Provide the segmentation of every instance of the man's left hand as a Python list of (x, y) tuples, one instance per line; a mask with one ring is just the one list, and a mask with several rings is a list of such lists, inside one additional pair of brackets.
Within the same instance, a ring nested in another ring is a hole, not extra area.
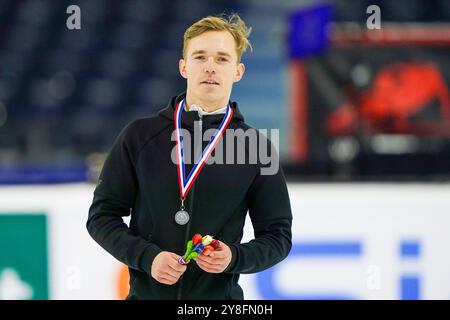
[(197, 265), (203, 270), (210, 273), (220, 273), (224, 271), (228, 266), (232, 258), (232, 254), (230, 248), (223, 242), (219, 241), (219, 247), (217, 248), (208, 256), (201, 254), (195, 258)]

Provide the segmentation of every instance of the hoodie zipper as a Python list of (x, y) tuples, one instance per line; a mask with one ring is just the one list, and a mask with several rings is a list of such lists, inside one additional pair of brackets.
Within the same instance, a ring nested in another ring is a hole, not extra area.
[(200, 137), (200, 145), (202, 152), (203, 150), (203, 130), (202, 125), (203, 127), (202, 122), (202, 114), (198, 113), (199, 117), (199, 127), (200, 127), (199, 131), (201, 136)]
[[(194, 182), (190, 191), (190, 197), (189, 210), (190, 218), (188, 222), (185, 234), (185, 239), (184, 244), (186, 244), (188, 240), (189, 241), (191, 237), (190, 236), (191, 222), (193, 217), (192, 215), (193, 211), (194, 197), (196, 183)], [(180, 281), (177, 298), (179, 300), (181, 300), (182, 296), (182, 292), (184, 276), (182, 276), (180, 280)], [(199, 120), (200, 129), (201, 137), (201, 141), (203, 141), (202, 116), (203, 115), (199, 114), (200, 119)], [(185, 246), (183, 246), (183, 251), (185, 248)]]
[[(190, 191), (190, 196), (189, 211), (190, 217), (186, 230), (185, 235), (185, 239), (184, 244), (186, 244), (188, 240), (189, 242), (190, 236), (191, 223), (193, 216), (192, 217), (193, 209), (195, 188), (195, 182)], [(179, 300), (181, 300), (184, 275), (183, 275), (180, 280), (180, 281), (177, 298)], [(185, 247), (183, 244), (183, 249), (184, 251)]]

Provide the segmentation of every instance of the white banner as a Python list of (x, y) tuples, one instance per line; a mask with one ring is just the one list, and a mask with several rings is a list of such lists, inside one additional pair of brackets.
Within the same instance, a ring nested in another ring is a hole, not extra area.
[[(289, 256), (283, 262), (268, 270), (258, 274), (240, 276), (246, 299), (450, 299), (450, 184), (288, 184), (294, 218), (293, 223), (293, 247)], [(94, 186), (86, 184), (73, 185), (0, 187), (0, 227), (10, 225), (11, 217), (29, 217), (33, 215), (46, 217), (46, 235), (47, 275), (40, 271), (32, 276), (34, 265), (38, 270), (37, 259), (28, 261), (27, 250), (36, 250), (32, 243), (15, 241), (14, 236), (23, 238), (18, 227), (17, 234), (9, 230), (0, 236), (0, 276), (0, 299), (39, 298), (32, 277), (47, 277), (48, 289), (38, 288), (50, 299), (119, 299), (126, 295), (128, 275), (125, 268), (91, 239), (85, 227), (89, 207), (91, 203)], [(250, 240), (253, 233), (249, 219), (245, 227), (244, 241)], [(20, 219), (13, 223), (21, 225)]]

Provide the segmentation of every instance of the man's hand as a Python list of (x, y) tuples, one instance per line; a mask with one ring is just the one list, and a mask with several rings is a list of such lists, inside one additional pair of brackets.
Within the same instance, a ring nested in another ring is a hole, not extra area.
[(179, 256), (173, 253), (166, 251), (161, 252), (155, 257), (151, 267), (151, 276), (157, 281), (163, 284), (170, 285), (175, 284), (186, 270), (186, 265), (182, 265), (178, 263)]
[(201, 254), (195, 258), (195, 261), (200, 268), (205, 271), (211, 273), (220, 273), (224, 271), (228, 266), (232, 258), (232, 254), (230, 248), (224, 243), (219, 241), (219, 247), (217, 248), (208, 256)]

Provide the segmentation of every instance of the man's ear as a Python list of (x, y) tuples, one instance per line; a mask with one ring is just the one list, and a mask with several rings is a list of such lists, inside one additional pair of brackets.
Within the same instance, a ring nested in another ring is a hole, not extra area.
[(239, 63), (239, 65), (237, 67), (234, 79), (234, 82), (236, 82), (240, 81), (243, 76), (245, 72), (245, 65), (243, 63)]
[(185, 60), (182, 57), (179, 61), (179, 71), (182, 77), (186, 79), (187, 79), (186, 64)]

